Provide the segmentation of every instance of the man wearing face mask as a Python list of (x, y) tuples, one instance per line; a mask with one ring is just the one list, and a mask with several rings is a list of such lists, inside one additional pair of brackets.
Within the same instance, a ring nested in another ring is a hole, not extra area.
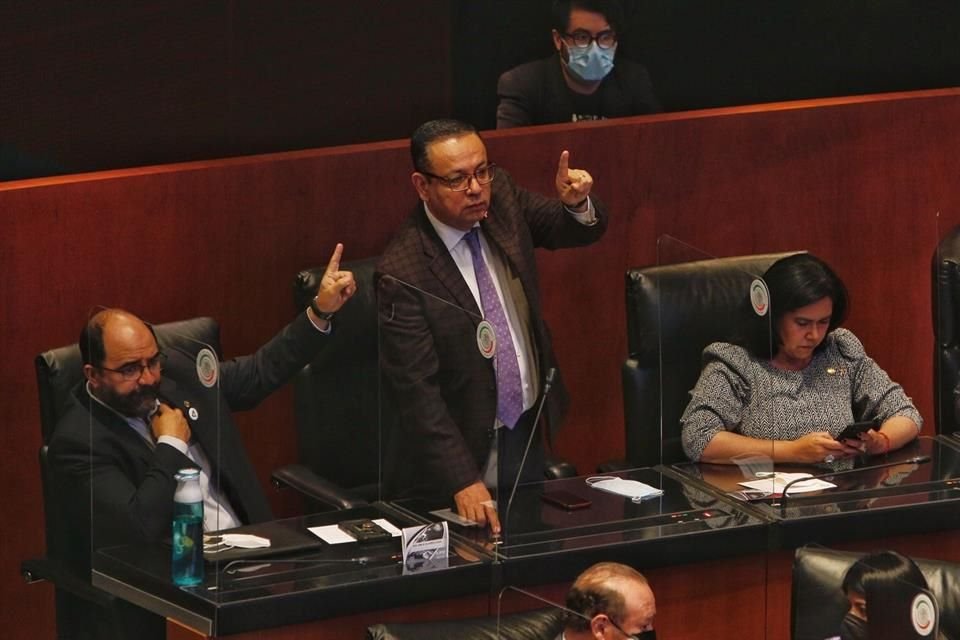
[(648, 73), (642, 65), (616, 56), (618, 33), (623, 27), (624, 20), (622, 8), (617, 0), (555, 0), (552, 7), (552, 37), (556, 54), (546, 59), (523, 64), (503, 74), (498, 83), (497, 128), (590, 120), (654, 113), (660, 111), (660, 106), (653, 92)]

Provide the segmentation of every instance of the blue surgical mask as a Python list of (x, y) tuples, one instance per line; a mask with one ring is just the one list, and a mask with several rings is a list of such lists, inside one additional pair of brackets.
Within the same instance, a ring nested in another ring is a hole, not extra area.
[(567, 49), (569, 60), (562, 60), (567, 69), (577, 78), (585, 82), (598, 82), (607, 76), (613, 68), (615, 48), (601, 49), (594, 40), (588, 47), (580, 47), (564, 45)]

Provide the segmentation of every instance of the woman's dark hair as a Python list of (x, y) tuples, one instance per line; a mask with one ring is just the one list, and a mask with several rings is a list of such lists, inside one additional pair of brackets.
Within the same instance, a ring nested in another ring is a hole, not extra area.
[(748, 294), (744, 300), (746, 317), (744, 336), (738, 341), (757, 358), (770, 358), (775, 355), (781, 343), (779, 329), (780, 320), (787, 313), (814, 303), (827, 296), (832, 300), (833, 308), (828, 333), (839, 327), (846, 318), (848, 310), (848, 292), (842, 281), (826, 262), (809, 253), (800, 253), (783, 258), (774, 263), (763, 275), (769, 294), (769, 316), (758, 316), (754, 311)]
[(847, 570), (842, 585), (845, 595), (851, 592), (863, 594), (866, 604), (868, 630), (871, 638), (900, 638), (913, 637), (911, 615), (913, 599), (921, 592), (929, 592), (929, 587), (922, 572), (913, 560), (894, 551), (883, 551), (869, 554), (859, 559)]

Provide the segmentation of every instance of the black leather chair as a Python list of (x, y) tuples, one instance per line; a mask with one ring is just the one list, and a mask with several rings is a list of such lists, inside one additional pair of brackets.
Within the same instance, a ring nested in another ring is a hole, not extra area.
[(562, 630), (563, 623), (561, 611), (554, 608), (506, 615), (498, 622), (496, 618), (478, 618), (448, 621), (380, 624), (369, 627), (367, 631), (367, 640), (438, 640), (452, 638), (463, 640), (498, 640), (502, 639), (521, 640), (554, 640)]
[(936, 384), (935, 421), (937, 434), (951, 434), (960, 431), (960, 227), (956, 227), (946, 234), (938, 245), (933, 261), (933, 318), (935, 337), (935, 372)]
[(630, 269), (626, 273), (626, 307), (629, 356), (622, 368), (622, 383), (624, 400), (627, 466), (633, 467), (675, 463), (686, 459), (682, 449), (679, 422), (701, 370), (701, 353), (709, 343), (732, 339), (741, 323), (743, 305), (753, 279), (761, 276), (772, 263), (795, 252), (712, 259), (660, 266)]
[[(43, 558), (26, 560), (21, 565), (21, 572), (28, 582), (46, 580), (55, 584), (58, 638), (124, 638), (123, 629), (140, 624), (139, 610), (90, 585), (89, 575), (78, 575), (68, 561), (70, 523), (62, 521), (47, 464), (47, 446), (58, 422), (67, 407), (69, 396), (82, 379), (81, 355), (77, 343), (42, 353), (35, 359), (43, 443), (40, 453), (41, 480), (43, 485), (47, 555)], [(195, 318), (188, 320), (158, 325), (154, 327), (161, 350), (180, 347), (191, 350), (197, 342), (208, 344), (222, 357), (217, 323), (212, 318)], [(311, 499), (333, 505), (344, 505), (350, 502), (349, 497), (342, 489), (310, 473), (298, 475), (297, 487), (305, 491)], [(91, 624), (97, 624), (96, 631), (91, 631)]]
[[(837, 635), (840, 622), (849, 608), (849, 604), (842, 590), (842, 582), (847, 569), (865, 553), (840, 551), (817, 547), (804, 547), (796, 550), (792, 576), (791, 627), (793, 640), (821, 640)], [(938, 601), (940, 612), (940, 631), (950, 638), (960, 638), (960, 565), (939, 561), (914, 558), (925, 577), (931, 592)]]
[[(379, 499), (380, 471), (381, 449), (385, 444), (381, 434), (390, 435), (393, 416), (389, 400), (381, 394), (379, 363), (377, 306), (373, 278), (377, 257), (342, 264), (342, 268), (353, 272), (358, 291), (340, 310), (334, 319), (330, 344), (295, 377), (294, 386), (299, 465), (285, 468), (273, 476), (280, 484), (292, 484), (288, 470), (310, 469), (320, 473), (362, 500), (371, 501)], [(324, 267), (306, 269), (297, 274), (293, 287), (294, 306), (303, 310), (316, 293)]]

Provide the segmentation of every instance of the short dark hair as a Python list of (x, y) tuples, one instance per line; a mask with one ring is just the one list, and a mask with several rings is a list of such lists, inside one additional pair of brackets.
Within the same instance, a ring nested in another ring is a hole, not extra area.
[[(867, 607), (867, 620), (870, 637), (882, 637), (875, 634), (879, 628), (885, 631), (883, 637), (908, 637), (906, 632), (909, 624), (911, 603), (918, 593), (929, 591), (928, 584), (922, 572), (913, 560), (895, 551), (880, 551), (863, 556), (848, 569), (843, 579), (842, 588), (846, 595), (852, 592), (864, 595)], [(904, 629), (903, 636), (890, 630)]]
[(551, 16), (552, 28), (559, 33), (566, 33), (568, 29), (571, 11), (575, 9), (601, 14), (610, 25), (612, 29), (618, 33), (622, 33), (625, 20), (622, 5), (618, 0), (554, 0), (551, 9)]
[(626, 601), (623, 595), (611, 584), (618, 579), (634, 580), (647, 585), (647, 579), (640, 573), (627, 565), (611, 562), (600, 562), (582, 572), (567, 594), (566, 603), (567, 611), (564, 622), (567, 629), (582, 631), (589, 629), (591, 621), (596, 615), (604, 613), (618, 623), (622, 623), (627, 613)]
[(82, 364), (89, 364), (95, 367), (100, 367), (106, 358), (103, 334), (103, 329), (105, 322), (105, 316), (101, 313), (97, 313), (88, 320), (81, 331), (78, 343), (81, 354)]
[(431, 167), (429, 162), (427, 148), (433, 141), (477, 133), (475, 127), (467, 123), (453, 119), (436, 119), (424, 123), (415, 130), (411, 137), (410, 149), (414, 170), (421, 172), (429, 172)]
[[(772, 358), (780, 347), (779, 322), (786, 313), (812, 304), (825, 297), (831, 298), (833, 308), (827, 333), (834, 331), (846, 318), (849, 304), (847, 290), (843, 282), (826, 262), (810, 253), (799, 253), (778, 260), (763, 275), (769, 294), (769, 318), (755, 315), (748, 293), (744, 300), (745, 331), (740, 343), (757, 358)], [(822, 342), (816, 349), (823, 348), (826, 343)]]
[[(132, 315), (125, 311), (118, 309), (102, 309), (88, 319), (81, 331), (78, 343), (81, 355), (82, 364), (89, 364), (95, 367), (101, 367), (106, 358), (104, 335), (104, 327), (112, 316), (121, 314)], [(154, 327), (149, 323), (143, 322), (154, 337), (155, 342), (159, 345)]]

